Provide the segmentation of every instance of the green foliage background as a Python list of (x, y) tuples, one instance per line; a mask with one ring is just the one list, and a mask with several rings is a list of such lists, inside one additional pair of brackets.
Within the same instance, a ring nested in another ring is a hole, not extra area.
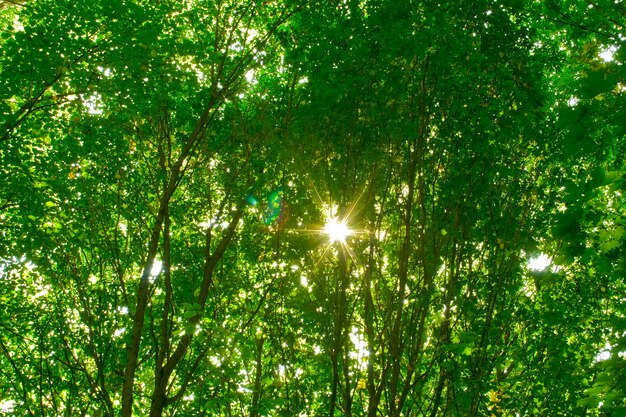
[[(626, 7), (621, 1), (508, 1), (266, 0), (104, 1), (29, 0), (0, 2), (0, 414), (40, 416), (481, 416), (626, 416), (626, 211), (624, 30)], [(343, 220), (352, 232), (344, 244), (323, 233), (328, 216)], [(542, 271), (530, 269), (528, 261), (544, 254), (553, 264)]]

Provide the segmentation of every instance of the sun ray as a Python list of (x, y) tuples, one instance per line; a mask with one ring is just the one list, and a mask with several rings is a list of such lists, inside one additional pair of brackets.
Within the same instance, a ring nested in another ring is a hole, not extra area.
[(347, 222), (351, 217), (352, 216), (354, 211), (365, 193), (367, 189), (365, 186), (359, 195), (356, 201), (351, 204), (346, 215), (343, 220)]
[(325, 247), (317, 262), (315, 264), (314, 268), (317, 268), (321, 262), (324, 258), (326, 254), (330, 248), (332, 243), (328, 242)]
[(306, 174), (305, 174), (310, 183), (313, 190), (316, 198), (317, 198), (318, 202), (320, 205), (324, 205), (324, 203), (314, 183), (311, 179), (308, 173)]

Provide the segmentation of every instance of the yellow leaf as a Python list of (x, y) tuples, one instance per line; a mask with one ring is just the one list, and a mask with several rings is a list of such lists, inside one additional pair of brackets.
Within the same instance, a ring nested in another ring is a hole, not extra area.
[(356, 389), (365, 389), (366, 387), (366, 381), (362, 378), (358, 381)]

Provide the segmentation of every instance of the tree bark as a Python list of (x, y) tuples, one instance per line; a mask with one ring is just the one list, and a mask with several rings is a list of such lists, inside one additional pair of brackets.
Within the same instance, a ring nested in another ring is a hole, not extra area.
[(262, 386), (262, 380), (263, 366), (262, 362), (263, 356), (263, 347), (265, 340), (264, 336), (260, 336), (256, 342), (257, 348), (256, 357), (255, 378), (253, 391), (253, 395), (251, 407), (250, 417), (259, 417), (259, 411), (258, 404), (261, 396)]

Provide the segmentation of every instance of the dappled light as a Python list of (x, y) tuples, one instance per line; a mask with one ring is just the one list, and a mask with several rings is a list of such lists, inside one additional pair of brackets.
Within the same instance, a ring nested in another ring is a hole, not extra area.
[(147, 416), (352, 417), (621, 416), (626, 408), (626, 157), (626, 49), (626, 8), (622, 1), (511, 1), (495, 0), (431, 2), (321, 0), (117, 1), (0, 1), (0, 416)]

